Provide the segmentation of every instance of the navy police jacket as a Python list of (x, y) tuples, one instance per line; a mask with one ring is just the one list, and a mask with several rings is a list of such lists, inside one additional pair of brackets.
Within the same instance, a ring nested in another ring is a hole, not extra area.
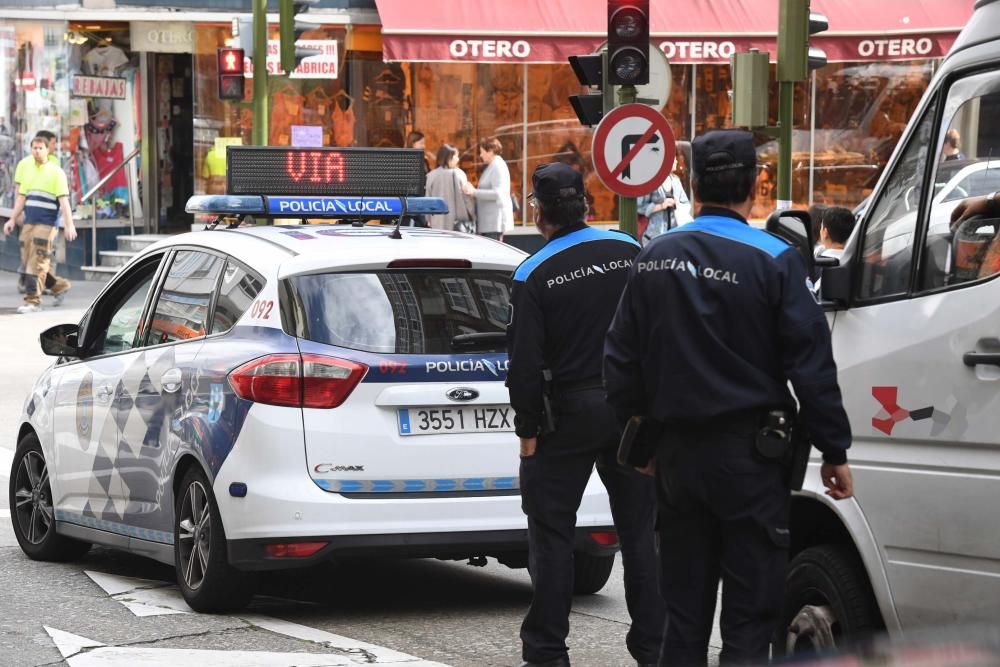
[(542, 412), (543, 368), (551, 370), (555, 385), (589, 381), (600, 382), (604, 338), (616, 310), (629, 270), (640, 248), (637, 242), (625, 234), (595, 229), (581, 223), (560, 230), (536, 253), (524, 261), (515, 272), (512, 290), (510, 320), (507, 330), (509, 364), (507, 380), (512, 408), (515, 412), (515, 430), (520, 437), (534, 437), (538, 435)]
[(622, 420), (634, 415), (648, 415), (662, 422), (703, 422), (750, 411), (795, 406), (787, 385), (790, 380), (799, 404), (800, 420), (810, 429), (814, 443), (829, 463), (845, 463), (852, 436), (837, 380), (829, 327), (824, 313), (813, 295), (804, 262), (796, 248), (767, 232), (750, 227), (743, 218), (730, 210), (704, 207), (695, 222), (672, 230), (649, 243), (634, 261), (622, 299), (605, 341), (604, 373), (609, 400)]

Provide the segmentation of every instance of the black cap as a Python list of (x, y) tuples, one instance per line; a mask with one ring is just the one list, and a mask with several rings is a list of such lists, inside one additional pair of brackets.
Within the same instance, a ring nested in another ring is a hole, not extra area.
[(585, 195), (582, 174), (567, 164), (560, 162), (540, 164), (534, 171), (532, 177), (533, 197), (548, 202), (581, 198)]
[(693, 171), (696, 176), (734, 169), (747, 169), (756, 167), (757, 157), (752, 133), (742, 130), (719, 130), (706, 133), (696, 138), (692, 143), (692, 153)]

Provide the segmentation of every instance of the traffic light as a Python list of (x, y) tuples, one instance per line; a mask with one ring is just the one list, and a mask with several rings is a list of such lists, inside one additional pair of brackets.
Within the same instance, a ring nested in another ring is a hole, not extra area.
[[(600, 90), (603, 86), (603, 64), (606, 57), (603, 53), (575, 56), (569, 56), (569, 63), (581, 84), (592, 87), (596, 87)], [(569, 96), (570, 102), (578, 118), (583, 125), (593, 126), (598, 124), (604, 115), (604, 96), (602, 92)]]
[(828, 20), (824, 15), (810, 11), (810, 0), (781, 0), (779, 14), (778, 57), (777, 73), (779, 81), (804, 81), (808, 79), (810, 71), (824, 66), (827, 62), (827, 55), (820, 49), (810, 46), (810, 37), (827, 30), (829, 26)]
[(314, 24), (296, 21), (296, 16), (305, 12), (313, 5), (317, 4), (320, 0), (280, 0), (279, 9), (280, 53), (281, 66), (285, 73), (289, 75), (295, 70), (302, 59), (323, 53), (316, 49), (302, 48), (295, 45), (302, 33), (317, 28)]
[(608, 0), (608, 82), (613, 85), (641, 85), (649, 83), (649, 0)]
[(244, 49), (225, 47), (217, 49), (218, 75), (218, 95), (221, 100), (242, 100), (244, 96)]

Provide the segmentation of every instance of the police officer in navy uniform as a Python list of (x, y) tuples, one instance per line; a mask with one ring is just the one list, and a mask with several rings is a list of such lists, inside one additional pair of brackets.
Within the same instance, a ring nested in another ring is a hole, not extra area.
[[(587, 210), (581, 173), (562, 163), (541, 164), (533, 174), (532, 204), (536, 225), (548, 243), (520, 265), (515, 274), (511, 299), (511, 319), (507, 333), (510, 362), (507, 383), (521, 445), (520, 481), (523, 509), (529, 520), (529, 567), (534, 589), (532, 602), (521, 629), (524, 665), (569, 666), (566, 642), (574, 584), (575, 516), (595, 465), (608, 493), (625, 569), (626, 602), (633, 622), (626, 638), (629, 651), (640, 664), (656, 664), (663, 630), (664, 607), (657, 590), (657, 566), (654, 541), (655, 487), (651, 479), (617, 463), (615, 457), (620, 430), (601, 383), (601, 363), (604, 338), (640, 244), (625, 234), (591, 228), (584, 222)], [(555, 430), (544, 413), (546, 393), (550, 394)], [(542, 374), (551, 372), (550, 392)]]
[(649, 243), (636, 259), (606, 342), (604, 371), (609, 400), (622, 419), (640, 414), (662, 426), (650, 467), (657, 480), (662, 592), (667, 605), (667, 624), (660, 665), (706, 664), (720, 577), (722, 581), (722, 663), (766, 663), (782, 607), (789, 543), (787, 466), (765, 455), (759, 438), (775, 415), (794, 413), (795, 403), (787, 387), (790, 380), (798, 402), (799, 420), (823, 455), (822, 480), (834, 500), (852, 496), (852, 482), (846, 455), (852, 436), (837, 380), (828, 324), (810, 289), (805, 263), (797, 250), (779, 238), (747, 225), (757, 178), (756, 155), (750, 132), (730, 130), (710, 132), (693, 141), (693, 191), (701, 210), (694, 222), (666, 233)]

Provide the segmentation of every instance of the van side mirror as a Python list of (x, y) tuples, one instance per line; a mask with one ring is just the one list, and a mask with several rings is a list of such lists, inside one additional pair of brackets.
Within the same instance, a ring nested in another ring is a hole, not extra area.
[(814, 249), (815, 241), (812, 237), (812, 230), (811, 217), (807, 211), (786, 209), (774, 212), (768, 219), (765, 227), (767, 231), (785, 240), (798, 249), (805, 262), (808, 276), (813, 276), (815, 268)]
[(51, 327), (40, 334), (40, 342), (43, 353), (49, 356), (61, 356), (76, 357), (80, 356), (78, 345), (79, 328), (77, 324), (62, 324)]

